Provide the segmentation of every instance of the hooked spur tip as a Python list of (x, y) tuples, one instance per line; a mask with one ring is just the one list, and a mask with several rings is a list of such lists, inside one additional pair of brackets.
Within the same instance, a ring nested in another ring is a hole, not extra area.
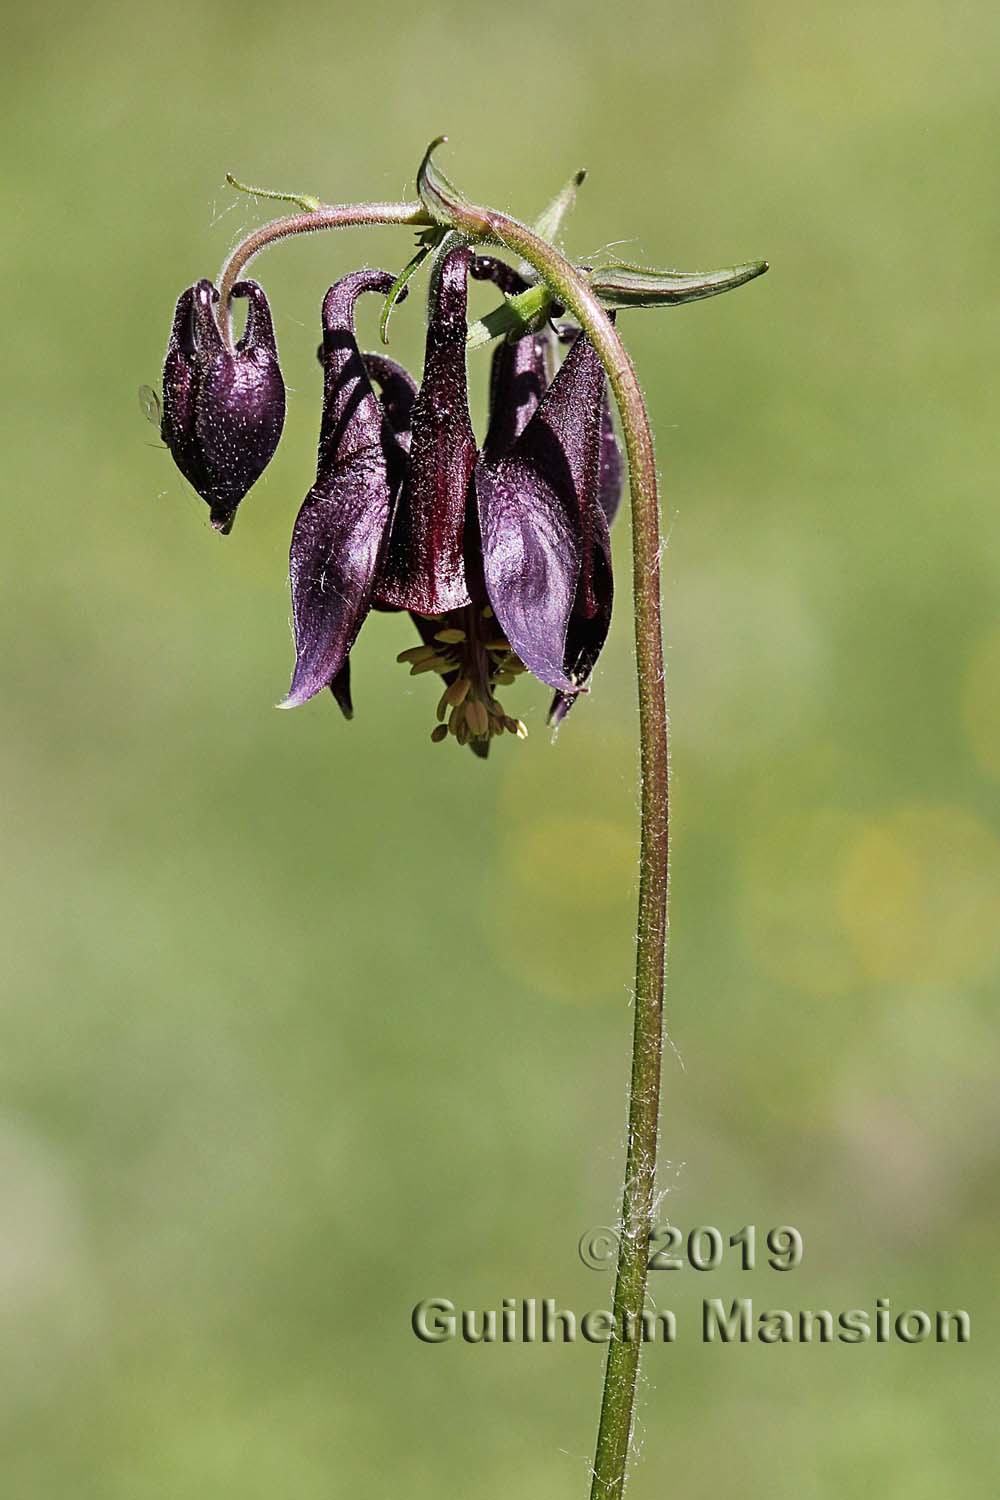
[(213, 529), (222, 536), (226, 536), (231, 533), (236, 517), (236, 508), (226, 511), (213, 508), (210, 513), (210, 523)]

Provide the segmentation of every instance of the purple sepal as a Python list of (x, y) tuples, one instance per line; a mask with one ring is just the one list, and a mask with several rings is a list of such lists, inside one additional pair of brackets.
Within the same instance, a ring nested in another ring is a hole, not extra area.
[(404, 367), (385, 355), (365, 352), (363, 358), (368, 375), (379, 385), (384, 412), (391, 428), (404, 447), (409, 448), (413, 407), (417, 392), (417, 385)]
[(351, 680), (350, 657), (348, 656), (337, 674), (330, 683), (330, 691), (341, 710), (345, 719), (352, 720), (354, 712), (351, 691)]
[[(613, 606), (613, 580), (610, 535), (603, 511), (598, 510), (593, 525), (589, 589), (585, 588), (582, 573), (568, 627), (564, 660), (567, 673), (581, 689), (586, 687), (607, 638)], [(556, 692), (549, 713), (549, 722), (559, 725), (579, 696)]]
[[(598, 498), (605, 374), (592, 344), (580, 336), (509, 454), (492, 462), (485, 460), (476, 474), (486, 587), (494, 612), (514, 650), (532, 673), (561, 693), (572, 696), (581, 688), (580, 668), (591, 669), (602, 644), (610, 615), (610, 567), (605, 567), (607, 528)], [(587, 629), (570, 629), (573, 622), (587, 621)]]

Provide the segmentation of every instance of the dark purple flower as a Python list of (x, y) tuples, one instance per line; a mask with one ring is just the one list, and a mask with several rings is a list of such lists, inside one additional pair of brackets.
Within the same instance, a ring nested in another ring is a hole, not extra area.
[(297, 660), (287, 707), (302, 703), (328, 685), (349, 715), (349, 651), (370, 608), (409, 610), (423, 643), (399, 654), (414, 675), (433, 673), (443, 680), (435, 741), (451, 734), (484, 756), (491, 736), (525, 729), (503, 709), (496, 694), (528, 669), (555, 691), (557, 720), (586, 685), (607, 634), (613, 600), (608, 525), (617, 505), (622, 466), (610, 420), (603, 368), (589, 340), (579, 334), (550, 384), (558, 343), (549, 328), (500, 345), (493, 356), (488, 435), (479, 454), (469, 418), (466, 369), (468, 271), (514, 293), (525, 286), (512, 268), (460, 246), (443, 257), (433, 289), (423, 379), (418, 391), (402, 368), (381, 356), (360, 354), (354, 334), (353, 309), (361, 291), (387, 292), (393, 280), (386, 272), (362, 271), (331, 288), (324, 304), (324, 407), (317, 478), (295, 522), (290, 559)]
[(219, 294), (206, 278), (186, 290), (178, 301), (164, 366), (161, 434), (179, 469), (210, 507), (211, 525), (223, 534), (230, 532), (238, 505), (270, 461), (281, 435), (285, 410), (285, 389), (279, 366), (270, 310), (262, 288), (254, 280), (237, 283), (232, 295), (249, 300), (246, 331), (231, 352), (226, 346), (213, 311)]
[(404, 470), (406, 451), (391, 429), (386, 409), (376, 396), (353, 331), (356, 299), (365, 291), (387, 294), (394, 278), (386, 272), (363, 270), (343, 279), (329, 290), (323, 304), (324, 399), (316, 480), (300, 509), (293, 532), (289, 558), (297, 661), (285, 707), (296, 707), (330, 685), (346, 713), (351, 712), (347, 663), (348, 653), (369, 609), (377, 571)]

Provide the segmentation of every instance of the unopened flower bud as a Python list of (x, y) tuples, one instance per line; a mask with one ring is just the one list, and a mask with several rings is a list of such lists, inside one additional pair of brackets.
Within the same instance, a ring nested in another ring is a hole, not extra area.
[(285, 414), (285, 395), (269, 307), (262, 288), (254, 281), (239, 282), (232, 293), (249, 301), (246, 329), (233, 350), (227, 348), (214, 313), (219, 293), (206, 278), (186, 290), (178, 301), (164, 367), (161, 434), (179, 469), (210, 507), (212, 526), (225, 535), (231, 529), (238, 505), (271, 460), (280, 438)]

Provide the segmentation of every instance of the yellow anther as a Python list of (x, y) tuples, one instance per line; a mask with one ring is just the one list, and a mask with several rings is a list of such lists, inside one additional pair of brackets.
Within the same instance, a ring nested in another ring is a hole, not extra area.
[(430, 736), (432, 743), (439, 743), (445, 740), (448, 734), (448, 729), (446, 725), (442, 723), (436, 726), (432, 731)]
[(454, 627), (448, 627), (435, 633), (434, 640), (449, 644), (458, 644), (464, 642), (466, 638), (466, 634), (464, 630)]
[(433, 655), (429, 657), (416, 662), (411, 666), (410, 675), (419, 675), (427, 671), (446, 672), (454, 669), (455, 663), (444, 657)]
[(485, 706), (481, 700), (477, 698), (466, 699), (465, 708), (465, 716), (471, 731), (479, 737), (487, 736), (489, 721), (487, 711)]
[(410, 647), (399, 653), (396, 659), (397, 663), (415, 663), (430, 658), (436, 654), (436, 647), (425, 645)]
[(490, 605), (486, 605), (482, 610), (482, 617), (485, 619), (492, 619), (494, 616), (494, 612)]

